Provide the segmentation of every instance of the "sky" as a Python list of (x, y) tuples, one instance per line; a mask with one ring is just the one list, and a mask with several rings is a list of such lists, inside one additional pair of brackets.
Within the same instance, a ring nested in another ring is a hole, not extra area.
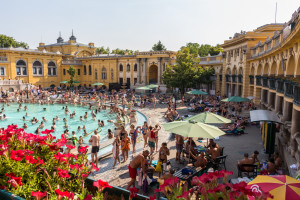
[(168, 50), (176, 51), (189, 42), (195, 42), (201, 44), (210, 44), (212, 45), (221, 44), (235, 33), (242, 30), (251, 31), (262, 25), (275, 22), (275, 9), (277, 1), (277, 23), (283, 23), (289, 21), (293, 13), (297, 10), (300, 5), (300, 0), (178, 0), (25, 0), (1, 1), (1, 6), (0, 17), (2, 22), (0, 28), (0, 34), (3, 34), (14, 37), (17, 41), (22, 41), (28, 43), (31, 49), (35, 49), (41, 41), (47, 44), (55, 43), (60, 31), (64, 40), (68, 40), (73, 29), (78, 42), (85, 43), (94, 42), (97, 47), (102, 46), (106, 47), (144, 51), (150, 50), (154, 44), (161, 40)]

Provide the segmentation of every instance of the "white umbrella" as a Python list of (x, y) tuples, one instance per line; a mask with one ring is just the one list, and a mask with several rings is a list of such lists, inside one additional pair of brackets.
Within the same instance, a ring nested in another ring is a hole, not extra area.
[(251, 100), (257, 97), (251, 96), (246, 97)]

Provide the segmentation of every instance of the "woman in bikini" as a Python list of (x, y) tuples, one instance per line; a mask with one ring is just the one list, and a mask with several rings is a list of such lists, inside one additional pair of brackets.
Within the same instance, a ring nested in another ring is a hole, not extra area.
[(156, 148), (156, 152), (157, 152), (158, 146), (158, 133), (161, 129), (161, 126), (157, 124), (156, 124), (154, 129), (155, 137)]
[[(162, 143), (162, 145), (159, 151), (159, 161), (162, 162), (164, 172), (166, 170), (167, 158), (168, 155), (170, 155), (169, 148), (168, 150), (167, 143), (163, 142), (165, 143)], [(162, 172), (159, 172), (159, 178), (161, 173)]]
[(130, 129), (131, 127), (130, 132), (131, 138), (133, 150), (132, 149), (132, 153), (134, 153), (137, 151), (135, 150), (136, 140), (137, 139), (139, 132), (140, 134), (140, 129), (139, 131), (140, 127), (138, 126), (135, 130), (135, 128), (134, 124), (131, 124)]
[(115, 147), (114, 151), (116, 152), (113, 152), (114, 162), (114, 164), (112, 168), (114, 168), (117, 161), (118, 161), (120, 165), (120, 160), (119, 155), (120, 151), (119, 149), (120, 145), (120, 141), (118, 137), (116, 137), (113, 143), (113, 147), (114, 145)]
[(147, 142), (148, 136), (147, 137), (148, 130), (148, 126), (146, 121), (145, 121), (143, 126), (142, 127), (141, 131), (143, 135), (144, 143), (144, 149), (148, 144), (148, 140)]

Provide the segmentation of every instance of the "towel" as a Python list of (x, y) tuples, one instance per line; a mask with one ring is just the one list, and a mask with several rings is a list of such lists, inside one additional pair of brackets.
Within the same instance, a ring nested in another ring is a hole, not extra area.
[(115, 158), (116, 160), (116, 142), (113, 146), (112, 152), (114, 160)]

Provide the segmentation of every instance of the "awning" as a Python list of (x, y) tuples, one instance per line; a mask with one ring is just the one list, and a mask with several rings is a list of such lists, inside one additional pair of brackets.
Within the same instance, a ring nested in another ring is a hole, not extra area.
[(252, 110), (254, 111), (250, 111), (250, 116), (251, 122), (262, 121), (270, 121), (280, 123), (282, 123), (280, 119), (276, 114), (275, 112), (267, 110)]

